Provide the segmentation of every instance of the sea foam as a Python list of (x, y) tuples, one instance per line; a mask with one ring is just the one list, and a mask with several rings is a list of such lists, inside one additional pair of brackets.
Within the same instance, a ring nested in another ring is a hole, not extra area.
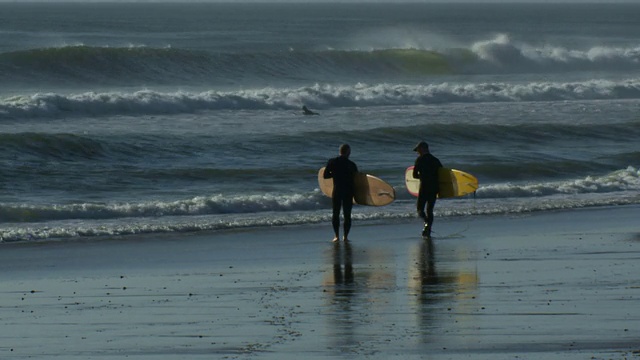
[(48, 117), (134, 115), (151, 114), (179, 114), (210, 110), (298, 110), (301, 102), (319, 108), (396, 106), (459, 103), (586, 100), (615, 99), (640, 99), (640, 78), (619, 81), (603, 80), (593, 80), (581, 82), (533, 82), (522, 84), (514, 84), (502, 82), (484, 83), (439, 83), (424, 85), (385, 84), (325, 85), (317, 84), (311, 87), (289, 88), (266, 88), (247, 90), (190, 92), (186, 91), (164, 92), (149, 90), (130, 92), (90, 92), (75, 94), (42, 93), (9, 97), (0, 100), (0, 119), (16, 119)]

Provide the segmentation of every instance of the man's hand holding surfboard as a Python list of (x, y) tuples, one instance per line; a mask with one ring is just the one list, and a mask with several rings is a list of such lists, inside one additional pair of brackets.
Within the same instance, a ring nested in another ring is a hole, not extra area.
[[(395, 191), (393, 187), (383, 180), (373, 175), (363, 173), (359, 173), (355, 175), (354, 184), (354, 188), (355, 192), (354, 197), (354, 202), (360, 205), (377, 206), (382, 206), (387, 205), (395, 200)], [(325, 168), (323, 166), (318, 172), (318, 181), (320, 188), (324, 195), (332, 198), (333, 186), (333, 178), (325, 179), (323, 176)]]
[[(475, 192), (478, 188), (478, 179), (474, 176), (468, 173), (456, 169), (440, 168), (438, 172), (439, 188), (438, 198), (446, 198), (462, 196)], [(417, 197), (419, 193), (420, 185), (420, 180), (413, 177), (413, 172), (414, 166), (409, 166), (405, 172), (405, 184), (407, 189), (410, 194)]]

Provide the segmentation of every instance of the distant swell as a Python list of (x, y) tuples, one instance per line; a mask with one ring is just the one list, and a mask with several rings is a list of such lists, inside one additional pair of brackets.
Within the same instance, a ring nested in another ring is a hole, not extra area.
[(0, 80), (13, 83), (55, 82), (59, 84), (79, 84), (128, 85), (136, 82), (153, 85), (172, 84), (235, 84), (239, 78), (271, 79), (276, 78), (312, 78), (318, 75), (325, 77), (385, 73), (393, 74), (412, 73), (432, 74), (449, 73), (453, 70), (445, 56), (437, 52), (412, 49), (389, 49), (370, 51), (348, 51), (332, 50), (312, 52), (289, 51), (252, 53), (211, 53), (167, 47), (163, 48), (135, 47), (95, 47), (79, 45), (54, 48), (44, 48), (4, 53), (0, 54)]
[(83, 46), (65, 46), (67, 47), (44, 48), (12, 52), (0, 54), (0, 79), (4, 79), (9, 82), (14, 81), (27, 83), (39, 81), (54, 81), (62, 83), (89, 83), (112, 84), (124, 83), (127, 79), (131, 80), (148, 81), (158, 84), (166, 83), (176, 79), (183, 79), (196, 75), (201, 75), (209, 72), (206, 65), (211, 61), (205, 54), (184, 50), (176, 50), (169, 48), (130, 47), (126, 48), (97, 47)]
[(81, 136), (70, 134), (23, 133), (13, 134), (9, 133), (0, 134), (0, 150), (7, 154), (16, 154), (13, 156), (28, 156), (52, 158), (93, 158), (104, 154), (105, 150), (103, 146), (100, 142)]
[(349, 86), (316, 85), (311, 87), (291, 88), (268, 88), (234, 91), (209, 91), (197, 93), (181, 91), (168, 93), (148, 90), (129, 93), (121, 92), (66, 94), (46, 93), (16, 96), (0, 99), (0, 119), (10, 119), (88, 115), (94, 116), (189, 113), (207, 110), (254, 110), (258, 109), (287, 110), (299, 109), (301, 102), (319, 108), (424, 105), (434, 104), (495, 102), (635, 99), (640, 98), (640, 78), (621, 81), (595, 80), (580, 82), (534, 82), (523, 84), (499, 83), (444, 83), (424, 85), (360, 84)]

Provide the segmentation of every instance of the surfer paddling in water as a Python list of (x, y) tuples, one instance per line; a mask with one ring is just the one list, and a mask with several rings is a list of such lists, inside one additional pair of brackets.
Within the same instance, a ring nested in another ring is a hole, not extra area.
[[(431, 231), (434, 218), (434, 209), (437, 196), (439, 192), (439, 185), (438, 174), (439, 168), (443, 167), (439, 159), (434, 156), (430, 153), (428, 144), (422, 141), (417, 144), (413, 150), (418, 152), (418, 157), (415, 162), (413, 173), (413, 177), (420, 180), (420, 185), (417, 203), (417, 210), (420, 217), (424, 220), (425, 224), (422, 234), (423, 237), (431, 237)], [(425, 204), (426, 206), (426, 214), (425, 211)]]
[(332, 196), (333, 213), (332, 214), (332, 224), (335, 236), (333, 241), (339, 241), (340, 216), (341, 208), (344, 216), (344, 229), (343, 240), (347, 242), (351, 226), (351, 213), (353, 205), (354, 189), (354, 179), (358, 171), (356, 164), (348, 158), (351, 152), (349, 144), (342, 144), (339, 148), (339, 156), (329, 160), (322, 176), (326, 179), (332, 178), (334, 186)]
[(312, 111), (305, 106), (302, 106), (302, 109), (303, 115), (320, 115), (319, 113)]

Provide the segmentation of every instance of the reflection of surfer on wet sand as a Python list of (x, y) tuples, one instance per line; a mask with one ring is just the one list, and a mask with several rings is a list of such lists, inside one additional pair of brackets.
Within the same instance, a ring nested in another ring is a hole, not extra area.
[(328, 315), (328, 329), (329, 349), (341, 358), (346, 355), (361, 354), (369, 350), (369, 346), (373, 340), (369, 331), (370, 324), (381, 319), (386, 319), (389, 314), (387, 305), (394, 301), (396, 284), (395, 273), (395, 267), (379, 266), (383, 264), (391, 264), (392, 258), (386, 248), (379, 248), (363, 246), (354, 246), (349, 242), (334, 242), (331, 247), (327, 249), (327, 265), (331, 266), (332, 270), (326, 271), (323, 281), (323, 292), (328, 305), (323, 312)]
[(356, 337), (358, 326), (361, 320), (355, 300), (358, 293), (358, 289), (357, 284), (355, 284), (351, 245), (347, 242), (343, 243), (335, 242), (332, 250), (333, 280), (333, 285), (330, 280), (325, 284), (328, 285), (326, 292), (332, 308), (331, 312), (334, 316), (330, 316), (331, 322), (331, 331), (334, 342), (331, 347), (335, 349), (340, 353), (348, 353), (352, 352), (359, 342)]
[(428, 285), (436, 285), (439, 283), (438, 276), (436, 271), (435, 262), (434, 248), (433, 241), (429, 238), (424, 241), (421, 245), (419, 255), (419, 278), (421, 286), (422, 291), (428, 290)]
[(320, 115), (319, 113), (312, 111), (305, 106), (302, 106), (302, 109), (303, 115)]
[[(476, 270), (472, 270), (474, 264), (464, 247), (459, 246), (448, 249), (438, 257), (436, 253), (434, 242), (431, 238), (427, 238), (415, 247), (412, 252), (413, 266), (410, 270), (411, 287), (416, 300), (416, 316), (419, 327), (424, 330), (425, 342), (432, 342), (434, 334), (428, 330), (436, 328), (438, 322), (454, 320), (456, 324), (467, 320), (465, 316), (471, 308), (477, 306), (476, 297), (479, 280)], [(443, 269), (438, 270), (437, 264), (446, 264)], [(458, 312), (450, 310), (454, 308), (458, 309)], [(443, 307), (448, 310), (443, 312)]]
[(333, 255), (334, 285), (350, 285), (354, 283), (354, 277), (352, 261), (352, 253), (351, 246), (348, 241), (344, 243), (344, 251), (342, 251), (339, 241), (334, 243)]

